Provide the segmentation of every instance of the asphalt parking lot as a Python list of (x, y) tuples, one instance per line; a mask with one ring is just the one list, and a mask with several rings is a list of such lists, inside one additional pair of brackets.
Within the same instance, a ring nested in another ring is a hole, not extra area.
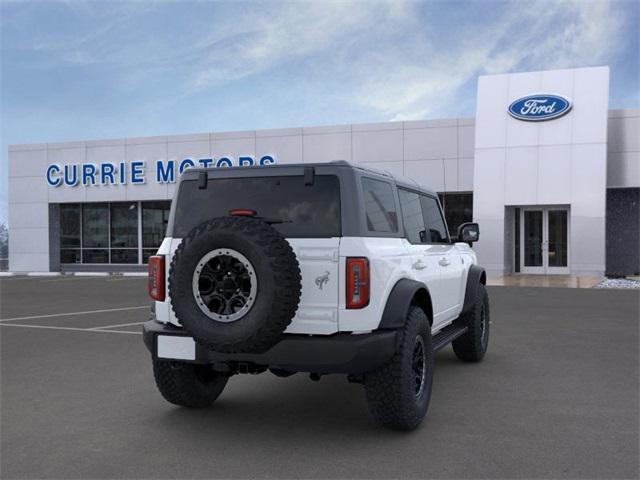
[(0, 477), (5, 478), (267, 478), (638, 478), (639, 426), (639, 291), (491, 287), (492, 339), (485, 362), (472, 366), (457, 362), (449, 347), (438, 354), (432, 400), (428, 417), (420, 429), (409, 434), (382, 430), (370, 422), (361, 386), (347, 383), (342, 377), (325, 377), (317, 384), (301, 374), (283, 380), (270, 374), (234, 376), (217, 403), (208, 410), (184, 410), (165, 403), (154, 387), (149, 356), (142, 343), (140, 323), (147, 319), (146, 279), (133, 277), (15, 277), (0, 280), (1, 370)]

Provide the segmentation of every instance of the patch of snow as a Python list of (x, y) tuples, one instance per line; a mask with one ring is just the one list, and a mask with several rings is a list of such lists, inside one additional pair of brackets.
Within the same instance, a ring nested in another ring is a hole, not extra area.
[(628, 279), (604, 279), (592, 288), (601, 289), (640, 289), (640, 281), (636, 280)]

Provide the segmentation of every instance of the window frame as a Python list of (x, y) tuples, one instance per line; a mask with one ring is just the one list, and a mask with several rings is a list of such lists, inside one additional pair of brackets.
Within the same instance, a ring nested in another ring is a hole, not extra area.
[[(403, 220), (403, 238), (413, 245), (450, 245), (454, 243), (451, 238), (442, 206), (437, 194), (435, 195), (403, 186), (397, 186), (397, 190), (404, 190), (404, 191), (416, 194), (420, 197), (426, 197), (435, 200), (438, 206), (440, 216), (444, 226), (448, 241), (444, 242), (421, 242), (417, 244), (410, 241), (406, 233), (406, 228), (404, 224), (404, 217), (402, 212)], [(422, 201), (420, 205), (424, 220), (424, 212), (422, 208)], [(425, 231), (427, 226), (424, 221)], [(402, 207), (401, 202), (400, 203), (400, 207)]]

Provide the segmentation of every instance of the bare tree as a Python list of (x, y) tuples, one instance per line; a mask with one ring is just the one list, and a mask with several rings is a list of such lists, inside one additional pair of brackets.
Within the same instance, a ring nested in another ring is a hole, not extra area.
[(4, 223), (0, 223), (0, 259), (4, 259), (8, 258), (8, 254), (9, 232), (7, 227)]

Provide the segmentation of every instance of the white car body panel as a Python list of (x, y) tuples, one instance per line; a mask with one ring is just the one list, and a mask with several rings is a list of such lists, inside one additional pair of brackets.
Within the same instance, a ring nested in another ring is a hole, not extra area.
[(341, 283), (339, 271), (339, 259), (340, 237), (311, 239), (301, 238), (287, 239), (295, 253), (300, 267), (302, 282), (300, 302), (296, 314), (284, 333), (317, 334), (330, 334), (338, 332), (338, 294)]
[[(287, 329), (285, 333), (322, 334), (330, 334), (338, 332), (338, 292), (340, 281), (338, 270), (339, 264), (339, 252), (340, 238), (305, 239), (301, 238), (288, 239), (299, 262), (302, 280), (301, 299), (296, 315)], [(165, 238), (158, 251), (157, 255), (165, 255), (165, 302), (155, 302), (156, 319), (163, 323), (170, 323), (177, 326), (181, 326), (170, 304), (169, 274), (171, 259), (182, 239), (170, 238)]]
[(158, 250), (157, 255), (165, 255), (165, 301), (161, 302), (157, 301), (155, 303), (155, 314), (158, 321), (162, 323), (170, 323), (180, 327), (181, 325), (177, 319), (170, 305), (170, 295), (168, 278), (169, 274), (171, 259), (182, 239), (167, 237), (163, 241)]
[[(342, 332), (367, 333), (378, 328), (390, 293), (397, 282), (405, 278), (424, 283), (430, 292), (434, 315), (432, 332), (436, 333), (458, 317), (463, 307), (467, 275), (471, 265), (476, 263), (476, 256), (470, 247), (463, 243), (430, 245), (426, 244), (412, 244), (402, 238), (364, 237), (304, 238), (287, 239), (294, 251), (300, 265), (302, 284), (300, 303), (296, 314), (285, 332), (294, 334), (327, 335)], [(347, 309), (345, 294), (346, 257), (365, 257), (369, 258), (371, 285), (369, 305), (361, 309)], [(181, 326), (170, 305), (171, 300), (168, 281), (171, 259), (182, 239), (165, 238), (158, 251), (158, 255), (165, 255), (166, 298), (164, 302), (155, 302), (156, 319), (161, 322)]]
[(339, 309), (339, 325), (341, 331), (355, 331), (363, 333), (376, 329), (380, 322), (388, 296), (395, 283), (402, 278), (406, 278), (410, 271), (410, 265), (406, 240), (398, 238), (359, 237), (344, 237), (341, 242), (340, 255), (340, 270), (343, 277), (342, 283), (346, 283), (346, 257), (365, 257), (369, 259), (371, 289), (369, 305), (361, 309), (346, 309), (346, 288), (340, 288)]

